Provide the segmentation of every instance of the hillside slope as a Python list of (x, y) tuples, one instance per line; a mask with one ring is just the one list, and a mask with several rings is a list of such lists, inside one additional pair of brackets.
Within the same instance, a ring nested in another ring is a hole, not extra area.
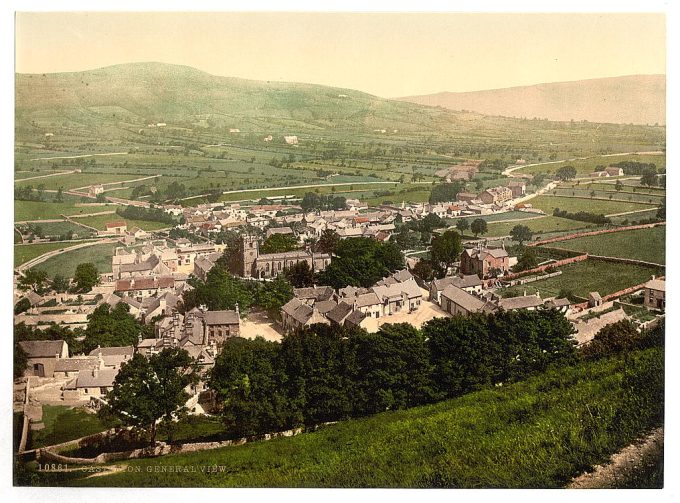
[[(117, 462), (125, 468), (116, 474), (82, 479), (87, 473), (71, 478), (56, 473), (40, 478), (43, 485), (147, 486), (152, 487), (202, 486), (263, 487), (525, 487), (562, 487), (589, 466), (605, 461), (609, 456), (658, 423), (663, 408), (663, 352), (657, 348), (633, 353), (628, 358), (618, 357), (556, 369), (516, 384), (482, 391), (444, 402), (347, 421), (300, 436), (194, 453)], [(218, 473), (205, 474), (191, 467), (220, 466)]]
[(464, 122), (475, 114), (454, 113), (380, 98), (357, 91), (309, 84), (256, 81), (211, 75), (189, 67), (157, 63), (134, 63), (81, 72), (48, 74), (16, 74), (16, 118), (18, 123), (51, 120), (71, 120), (82, 123), (115, 120), (136, 123), (169, 122), (190, 124), (202, 120), (216, 126), (242, 125), (239, 119), (247, 118), (250, 122), (242, 126), (247, 130), (282, 122), (299, 127), (313, 129), (332, 127), (337, 128), (384, 127), (387, 122), (392, 128), (409, 129), (438, 128)]
[(438, 106), (453, 110), (468, 110), (487, 115), (498, 115), (510, 117), (545, 118), (556, 121), (585, 120), (593, 122), (648, 124), (665, 124), (665, 100), (666, 88), (665, 75), (635, 75), (628, 76), (542, 84), (462, 93), (444, 92), (435, 94), (397, 98), (402, 101), (432, 106)]

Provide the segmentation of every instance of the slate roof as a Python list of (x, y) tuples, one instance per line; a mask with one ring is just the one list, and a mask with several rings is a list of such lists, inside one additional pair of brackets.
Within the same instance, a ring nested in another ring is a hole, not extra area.
[(523, 296), (511, 298), (503, 298), (498, 301), (498, 305), (502, 308), (507, 311), (518, 309), (523, 309), (541, 306), (544, 302), (541, 298), (536, 295), (530, 295), (526, 296)]
[(447, 286), (452, 285), (462, 289), (484, 285), (482, 281), (475, 273), (471, 275), (464, 275), (462, 278), (458, 276), (450, 276), (443, 278), (434, 280), (433, 282), (434, 286), (437, 291), (443, 291)]
[(645, 285), (646, 288), (658, 291), (664, 291), (665, 293), (665, 280), (658, 279), (655, 279), (648, 281)]
[(64, 358), (58, 359), (55, 363), (55, 372), (71, 372), (92, 370), (100, 368), (100, 358), (88, 356), (89, 357), (73, 358)]
[(332, 321), (338, 324), (342, 324), (345, 319), (353, 310), (353, 306), (343, 301), (338, 304), (332, 310), (327, 313), (326, 317)]
[(92, 372), (80, 372), (75, 382), (69, 383), (66, 388), (74, 383), (74, 388), (105, 387), (113, 387), (115, 378), (119, 371), (119, 369), (104, 369), (100, 370), (96, 370)]
[(61, 354), (64, 343), (63, 340), (38, 340), (34, 341), (20, 341), (19, 344), (29, 358), (52, 357), (54, 358), (56, 354)]
[(313, 313), (313, 309), (309, 306), (303, 303), (297, 298), (294, 298), (282, 307), (283, 311), (290, 316), (299, 323), (304, 325), (311, 317)]
[(359, 325), (367, 316), (366, 314), (358, 310), (355, 310), (346, 318), (345, 323), (350, 325), (359, 326)]
[(329, 286), (314, 286), (316, 287), (294, 288), (294, 296), (299, 299), (313, 299), (317, 302), (322, 301), (328, 301), (334, 296), (335, 292), (333, 288)]
[(319, 312), (320, 313), (325, 315), (327, 313), (337, 306), (336, 302), (332, 300), (325, 300), (327, 301), (323, 301), (315, 302), (314, 306)]
[(381, 303), (380, 299), (375, 292), (369, 292), (371, 293), (362, 294), (356, 297), (356, 307), (358, 308), (365, 307), (373, 305), (377, 305)]
[(465, 291), (452, 285), (448, 285), (442, 292), (442, 298), (450, 299), (452, 302), (469, 312), (473, 313), (482, 311), (486, 304), (485, 302)]
[(91, 356), (96, 356), (100, 354), (103, 356), (126, 355), (132, 357), (134, 353), (134, 346), (123, 346), (121, 347), (103, 347), (94, 349), (88, 354)]
[(206, 311), (203, 315), (206, 325), (224, 325), (239, 324), (239, 315), (235, 311), (227, 310), (223, 310), (221, 311)]

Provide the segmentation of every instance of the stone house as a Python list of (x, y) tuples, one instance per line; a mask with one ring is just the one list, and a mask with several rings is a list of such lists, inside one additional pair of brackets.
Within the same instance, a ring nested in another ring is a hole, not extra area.
[(469, 293), (481, 293), (483, 288), (483, 282), (476, 273), (471, 275), (455, 276), (449, 276), (439, 279), (435, 279), (431, 282), (429, 292), (429, 299), (435, 303), (440, 304), (440, 298), (443, 291), (447, 286), (452, 285)]
[(493, 310), (486, 302), (456, 286), (450, 284), (441, 292), (440, 301), (440, 305), (442, 309), (453, 316), (458, 315), (466, 316), (470, 314), (489, 310)]
[(509, 187), (497, 186), (499, 187), (490, 188), (485, 190), (478, 195), (478, 199), (479, 199), (485, 204), (500, 204), (513, 198), (513, 191)]
[(54, 374), (56, 363), (59, 359), (70, 357), (67, 343), (62, 340), (38, 340), (36, 341), (19, 341), (19, 345), (27, 355), (27, 367), (23, 376), (52, 377)]
[(650, 309), (661, 310), (665, 310), (665, 280), (655, 278), (645, 284), (644, 291), (644, 305)]

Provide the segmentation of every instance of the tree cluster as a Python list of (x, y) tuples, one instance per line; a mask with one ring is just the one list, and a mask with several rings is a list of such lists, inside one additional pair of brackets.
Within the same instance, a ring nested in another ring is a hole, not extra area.
[(165, 223), (172, 226), (176, 225), (177, 222), (173, 216), (159, 208), (148, 208), (131, 205), (120, 207), (115, 211), (121, 217), (132, 220), (144, 220)]
[(568, 219), (593, 223), (601, 225), (610, 224), (611, 220), (602, 214), (596, 214), (588, 212), (582, 211), (574, 213), (567, 212), (566, 210), (560, 210), (559, 208), (555, 208), (553, 212), (554, 216)]
[(404, 267), (404, 258), (397, 245), (390, 242), (382, 242), (369, 238), (360, 237), (342, 240), (337, 245), (331, 262), (324, 271), (319, 274), (319, 281), (323, 284), (329, 285), (337, 289), (350, 285), (355, 286), (369, 287), (382, 278)]
[(441, 183), (434, 186), (432, 188), (429, 199), (429, 203), (434, 204), (434, 203), (443, 202), (455, 201), (458, 194), (460, 192), (464, 189), (464, 185), (460, 182), (453, 182), (451, 183)]
[(346, 198), (341, 196), (325, 195), (320, 195), (313, 192), (306, 192), (300, 204), (304, 212), (328, 210), (341, 210), (346, 209)]
[(420, 330), (408, 324), (385, 325), (376, 333), (320, 325), (286, 336), (281, 344), (266, 341), (235, 338), (227, 341), (210, 375), (209, 384), (218, 394), (223, 420), (232, 434), (253, 435), (303, 425), (311, 425), (424, 404), (457, 396), (486, 387), (518, 380), (545, 370), (549, 365), (574, 362), (576, 355), (570, 336), (573, 328), (558, 311), (524, 311), (431, 320)]

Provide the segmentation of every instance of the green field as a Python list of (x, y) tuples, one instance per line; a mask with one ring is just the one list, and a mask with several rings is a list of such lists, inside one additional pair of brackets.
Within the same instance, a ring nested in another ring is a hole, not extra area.
[(140, 177), (126, 174), (119, 175), (115, 174), (88, 173), (86, 174), (80, 173), (73, 173), (64, 175), (52, 176), (30, 180), (16, 180), (14, 185), (18, 187), (31, 185), (34, 189), (43, 184), (45, 189), (52, 190), (57, 190), (60, 186), (65, 190), (84, 187), (91, 185), (132, 180)]
[(666, 162), (665, 155), (648, 155), (597, 156), (586, 159), (560, 162), (558, 163), (546, 164), (535, 166), (530, 166), (517, 171), (519, 173), (524, 173), (533, 174), (540, 173), (553, 174), (560, 168), (568, 165), (576, 168), (578, 177), (587, 177), (591, 173), (595, 171), (595, 167), (599, 165), (607, 166), (613, 164), (624, 161), (634, 161), (642, 163), (655, 163), (657, 168), (666, 168)]
[(94, 263), (100, 273), (107, 273), (112, 271), (112, 260), (114, 249), (117, 244), (98, 244), (92, 246), (86, 247), (71, 251), (66, 251), (56, 256), (51, 257), (44, 262), (36, 266), (37, 269), (46, 271), (51, 279), (55, 274), (61, 274), (67, 277), (73, 277), (78, 264), (90, 262)]
[(114, 210), (118, 206), (112, 205), (82, 206), (78, 207), (76, 202), (55, 203), (51, 202), (23, 201), (14, 200), (14, 221), (21, 221), (51, 219), (55, 219), (60, 218), (64, 214), (68, 216), (74, 215), (95, 213)]
[(559, 217), (550, 216), (538, 217), (540, 218), (527, 219), (515, 222), (494, 222), (488, 224), (488, 232), (483, 236), (490, 237), (507, 236), (516, 225), (523, 225), (529, 227), (533, 233), (538, 234), (553, 232), (560, 232), (597, 227), (598, 225)]
[[(387, 412), (363, 419), (345, 421), (300, 436), (194, 453), (117, 462), (127, 468), (115, 474), (85, 478), (89, 473), (37, 474), (40, 485), (142, 487), (344, 487), (555, 488), (562, 487), (587, 468), (607, 460), (609, 456), (658, 423), (660, 415), (657, 398), (662, 392), (663, 352), (657, 349), (634, 352), (629, 358), (617, 357), (557, 369), (516, 384), (478, 392), (436, 404), (401, 411)], [(218, 466), (216, 473), (204, 473), (191, 467)], [(643, 410), (629, 405), (634, 399), (645, 405)], [(182, 469), (169, 472), (170, 466)]]
[(166, 223), (150, 221), (125, 219), (116, 214), (103, 215), (75, 218), (74, 221), (102, 230), (106, 230), (106, 223), (121, 220), (125, 220), (128, 226), (128, 230), (135, 226), (136, 226), (146, 231), (151, 231), (171, 227), (173, 226)]
[(570, 292), (585, 299), (590, 292), (598, 291), (602, 296), (642, 283), (651, 279), (652, 275), (662, 275), (664, 270), (660, 268), (608, 262), (591, 259), (560, 267), (561, 275), (527, 284), (499, 290), (501, 296), (516, 296), (524, 293), (531, 294), (538, 292), (543, 298), (556, 296), (562, 291)]
[(628, 258), (661, 264), (665, 264), (665, 225), (652, 228), (626, 231), (595, 236), (588, 236), (555, 243), (550, 245), (556, 247), (597, 255)]
[(542, 195), (532, 199), (529, 201), (534, 207), (542, 210), (551, 215), (556, 207), (571, 213), (580, 211), (584, 211), (592, 213), (605, 215), (648, 209), (656, 205), (626, 201), (614, 201), (583, 198), (562, 197), (549, 195)]
[(55, 250), (65, 249), (80, 243), (75, 242), (73, 243), (66, 243), (62, 242), (60, 243), (46, 243), (14, 245), (14, 268), (45, 253)]
[[(94, 231), (68, 221), (63, 221), (59, 222), (48, 222), (36, 224), (32, 224), (35, 226), (39, 226), (43, 235), (47, 237), (52, 236), (62, 236), (71, 231), (80, 238), (85, 238), (93, 235)], [(22, 230), (26, 230), (28, 226), (26, 225), (21, 225)]]
[(62, 406), (43, 405), (43, 417), (44, 429), (31, 432), (29, 437), (31, 442), (27, 445), (29, 449), (53, 445), (103, 431), (108, 428), (97, 418), (96, 414), (87, 413), (82, 409), (73, 408)]

